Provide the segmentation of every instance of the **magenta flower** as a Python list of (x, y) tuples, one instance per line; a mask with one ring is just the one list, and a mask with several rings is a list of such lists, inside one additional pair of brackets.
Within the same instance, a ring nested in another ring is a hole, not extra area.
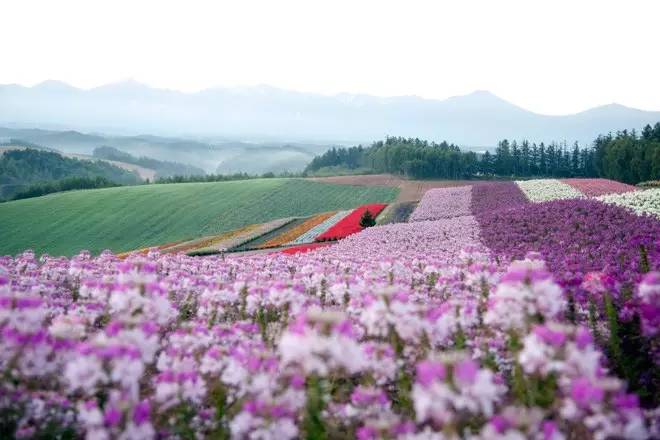
[(446, 370), (443, 363), (434, 361), (422, 361), (416, 365), (416, 381), (426, 387), (430, 386), (434, 381), (444, 381), (446, 376)]

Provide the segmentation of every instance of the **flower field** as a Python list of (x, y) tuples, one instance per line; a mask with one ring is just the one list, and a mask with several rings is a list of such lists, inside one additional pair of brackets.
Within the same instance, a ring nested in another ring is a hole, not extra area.
[[(541, 202), (538, 189), (511, 182), (492, 182), (461, 189), (453, 203), (446, 194), (426, 197), (419, 215), (439, 218), (371, 227), (329, 245), (318, 243), (282, 252), (248, 256), (216, 255), (200, 258), (178, 253), (133, 253), (122, 259), (108, 252), (95, 257), (85, 252), (71, 258), (37, 257), (31, 252), (0, 259), (0, 438), (85, 438), (94, 439), (204, 438), (267, 439), (324, 438), (392, 439), (644, 439), (660, 437), (658, 376), (660, 357), (660, 221), (657, 217), (585, 196)], [(658, 193), (636, 190), (647, 198), (657, 201)]]

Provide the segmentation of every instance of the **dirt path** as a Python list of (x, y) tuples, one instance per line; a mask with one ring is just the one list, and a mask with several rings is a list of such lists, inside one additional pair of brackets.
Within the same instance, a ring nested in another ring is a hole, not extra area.
[(408, 180), (389, 174), (376, 174), (372, 175), (333, 176), (329, 177), (313, 177), (308, 179), (327, 183), (344, 184), (366, 186), (375, 186), (398, 187), (400, 192), (395, 202), (401, 202), (416, 201), (420, 200), (424, 193), (431, 188), (454, 187), (474, 184), (477, 181), (457, 180)]

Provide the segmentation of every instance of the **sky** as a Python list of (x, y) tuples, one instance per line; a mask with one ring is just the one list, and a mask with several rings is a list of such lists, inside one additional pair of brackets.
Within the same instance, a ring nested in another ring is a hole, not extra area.
[(30, 85), (54, 78), (85, 89), (129, 78), (156, 87), (190, 91), (214, 87), (265, 85), (319, 94), (358, 93), (385, 96), (415, 95), (436, 100), (484, 89), (529, 110), (545, 114), (569, 114), (612, 102), (647, 110), (660, 110), (660, 64), (657, 19), (660, 15), (660, 0), (530, 0), (374, 1), (348, 0), (185, 1), (1, 0), (0, 5), (0, 83)]

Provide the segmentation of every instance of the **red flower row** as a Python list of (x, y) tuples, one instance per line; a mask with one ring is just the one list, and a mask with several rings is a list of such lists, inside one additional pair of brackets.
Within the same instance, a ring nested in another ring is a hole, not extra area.
[(285, 249), (279, 251), (279, 253), (288, 254), (306, 253), (306, 252), (330, 245), (332, 243), (311, 243), (297, 246), (289, 247)]
[(374, 218), (388, 205), (384, 204), (368, 204), (357, 208), (354, 210), (347, 216), (323, 233), (316, 237), (317, 242), (323, 241), (338, 240), (346, 237), (350, 235), (361, 231), (364, 228), (360, 225), (360, 221), (364, 212), (368, 210)]

